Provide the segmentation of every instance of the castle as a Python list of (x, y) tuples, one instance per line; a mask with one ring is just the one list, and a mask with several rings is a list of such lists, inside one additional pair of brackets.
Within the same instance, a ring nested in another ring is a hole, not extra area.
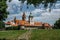
[(16, 17), (12, 20), (5, 23), (6, 25), (10, 25), (5, 27), (15, 26), (19, 26), (18, 25), (23, 29), (42, 29), (42, 28), (46, 29), (50, 29), (53, 28), (49, 25), (51, 24), (39, 22), (34, 22), (33, 18), (34, 18), (31, 12), (28, 18), (28, 21), (26, 21), (26, 16), (24, 12), (23, 11), (22, 20), (17, 20)]

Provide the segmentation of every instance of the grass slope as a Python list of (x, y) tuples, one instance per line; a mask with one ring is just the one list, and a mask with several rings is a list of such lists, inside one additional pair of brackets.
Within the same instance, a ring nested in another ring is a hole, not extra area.
[(60, 30), (59, 29), (56, 29), (52, 30), (32, 30), (32, 32), (31, 39), (29, 40), (60, 40)]
[(22, 34), (26, 32), (26, 30), (10, 30), (8, 31), (0, 31), (0, 39), (4, 39), (2, 38), (9, 39), (14, 39), (21, 35)]

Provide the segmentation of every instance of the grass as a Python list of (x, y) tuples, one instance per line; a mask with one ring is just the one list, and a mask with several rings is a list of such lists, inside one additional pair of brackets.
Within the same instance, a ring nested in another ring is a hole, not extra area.
[(3, 38), (8, 39), (14, 39), (21, 35), (22, 34), (26, 32), (26, 30), (9, 30), (7, 31), (0, 31), (0, 39), (5, 39)]
[(32, 30), (32, 31), (31, 39), (29, 40), (60, 40), (60, 30), (58, 29), (49, 30), (45, 30), (41, 29), (43, 30)]
[[(29, 40), (60, 40), (60, 29), (55, 29), (49, 30), (42, 29), (38, 30), (32, 30), (31, 39)], [(0, 39), (4, 39), (2, 38), (9, 39), (15, 39), (27, 31), (28, 30), (8, 30), (6, 31), (0, 31)]]

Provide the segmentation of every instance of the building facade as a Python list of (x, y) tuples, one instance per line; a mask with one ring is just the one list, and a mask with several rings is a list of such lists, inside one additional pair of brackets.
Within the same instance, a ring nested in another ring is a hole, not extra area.
[(21, 29), (50, 29), (53, 28), (49, 25), (51, 24), (39, 22), (34, 22), (33, 18), (34, 18), (31, 12), (28, 18), (28, 21), (26, 21), (26, 17), (25, 13), (23, 13), (22, 18), (22, 20), (17, 20), (15, 16), (14, 20), (6, 22), (5, 24), (8, 25), (12, 26), (16, 26), (20, 25)]

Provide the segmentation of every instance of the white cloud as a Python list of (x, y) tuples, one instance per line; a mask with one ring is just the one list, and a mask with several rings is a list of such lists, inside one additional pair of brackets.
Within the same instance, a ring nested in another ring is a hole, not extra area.
[(43, 16), (50, 16), (50, 13), (49, 12), (45, 12), (45, 13), (40, 14)]
[[(60, 8), (59, 9), (52, 9), (52, 11), (51, 12), (48, 12), (48, 10), (42, 10), (42, 9), (35, 9), (33, 4), (32, 5), (30, 5), (31, 8), (30, 9), (29, 11), (26, 9), (26, 3), (27, 3), (27, 1), (25, 1), (23, 6), (24, 6), (23, 8), (23, 10), (27, 10), (25, 13), (26, 13), (26, 16), (27, 16), (26, 20), (28, 20), (28, 17), (30, 13), (30, 10), (32, 10), (31, 12), (32, 12), (32, 15), (34, 16), (34, 21), (47, 22), (47, 23), (54, 24), (54, 23), (57, 19), (60, 18)], [(10, 14), (10, 15), (8, 15), (8, 18), (6, 19), (8, 21), (8, 20), (13, 20), (13, 19), (16, 15), (17, 19), (21, 19), (23, 12), (22, 11), (20, 11), (21, 1), (18, 1), (18, 0), (13, 0), (12, 2), (9, 3), (9, 2), (7, 2), (8, 8), (7, 8), (7, 11), (9, 11), (10, 13), (14, 13), (14, 14)], [(15, 4), (14, 8), (15, 7), (14, 9), (12, 9), (12, 5), (14, 5)], [(17, 5), (17, 9), (16, 10), (18, 11), (16, 12), (15, 9)], [(59, 3), (56, 4), (56, 6), (58, 6), (59, 5)], [(34, 8), (34, 10), (32, 10)], [(24, 6), (25, 5), (25, 6)], [(58, 8), (58, 7), (57, 7)]]
[(36, 20), (34, 21), (46, 22), (52, 24), (54, 24), (56, 20), (58, 20), (60, 17), (60, 10), (59, 12), (60, 9), (54, 9), (50, 12), (47, 12), (41, 13), (41, 16), (33, 18)]
[[(20, 8), (22, 4), (21, 5), (21, 1), (16, 0), (12, 0), (10, 3), (9, 0), (6, 1), (8, 2), (6, 2), (8, 7), (7, 10), (9, 13), (17, 13), (20, 11)], [(11, 11), (12, 11), (13, 12), (11, 12)]]

